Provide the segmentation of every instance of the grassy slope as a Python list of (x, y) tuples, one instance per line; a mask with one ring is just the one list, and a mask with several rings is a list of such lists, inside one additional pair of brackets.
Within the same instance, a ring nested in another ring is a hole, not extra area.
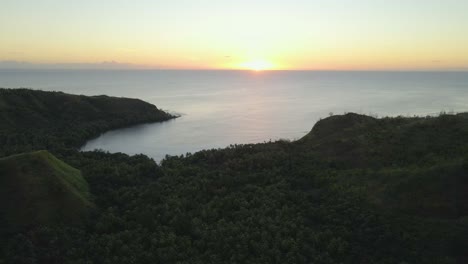
[(92, 204), (89, 199), (88, 185), (81, 175), (80, 171), (62, 162), (46, 151), (39, 151), (23, 154), (15, 155), (0, 159), (0, 209), (0, 213), (3, 231), (11, 231), (33, 225), (65, 223), (76, 224), (81, 222)]

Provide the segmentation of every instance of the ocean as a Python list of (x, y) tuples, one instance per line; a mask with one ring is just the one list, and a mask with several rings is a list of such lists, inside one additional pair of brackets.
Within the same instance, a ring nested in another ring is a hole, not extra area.
[(376, 116), (391, 116), (436, 115), (441, 112), (459, 112), (468, 111), (468, 72), (363, 72), (329, 71), (244, 71), (136, 70), (0, 70), (0, 88), (28, 88), (88, 95), (102, 95), (138, 98), (156, 105), (160, 109), (179, 114), (180, 118), (161, 123), (142, 125), (108, 132), (95, 139), (90, 140), (82, 147), (83, 151), (96, 149), (131, 154), (143, 153), (159, 161), (167, 155), (179, 155), (204, 149), (221, 148), (234, 144), (257, 143), (281, 139), (296, 140), (308, 133), (317, 121), (330, 115), (352, 112)]

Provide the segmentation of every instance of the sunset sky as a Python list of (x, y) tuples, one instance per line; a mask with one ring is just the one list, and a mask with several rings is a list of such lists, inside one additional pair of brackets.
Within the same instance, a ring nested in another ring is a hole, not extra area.
[(468, 70), (468, 0), (295, 0), (283, 1), (237, 0), (166, 0), (81, 0), (77, 1), (55, 0), (2, 0), (0, 11), (0, 62), (5, 65), (24, 65), (46, 67), (50, 65), (81, 65), (85, 67), (93, 65), (144, 68), (211, 69), (264, 69), (365, 70)]

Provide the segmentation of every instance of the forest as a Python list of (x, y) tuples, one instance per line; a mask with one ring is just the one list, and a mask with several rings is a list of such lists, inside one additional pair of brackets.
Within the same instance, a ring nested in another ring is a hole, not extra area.
[(0, 145), (4, 146), (0, 150), (1, 156), (28, 151), (42, 149), (63, 149), (80, 147), (89, 139), (109, 130), (144, 123), (165, 121), (177, 117), (163, 111), (152, 105), (138, 99), (120, 98), (105, 96), (87, 96), (66, 94), (62, 92), (50, 92), (27, 89), (0, 89)]
[[(146, 122), (164, 121), (174, 117), (143, 101), (103, 96), (91, 97), (70, 95), (58, 92), (0, 89), (0, 182), (23, 184), (26, 176), (36, 171), (48, 180), (40, 182), (43, 193), (27, 199), (45, 199), (42, 203), (16, 203), (24, 207), (17, 210), (40, 210), (47, 207), (50, 214), (57, 214), (51, 207), (71, 214), (44, 218), (40, 221), (27, 221), (15, 214), (17, 221), (11, 221), (11, 198), (4, 192), (0, 197), (0, 263), (324, 263), (467, 263), (468, 257), (468, 114), (442, 114), (436, 117), (394, 117), (376, 118), (350, 113), (321, 119), (306, 136), (297, 141), (282, 140), (257, 144), (238, 145), (167, 157), (159, 163), (144, 155), (113, 154), (101, 151), (81, 152), (77, 149), (84, 141), (110, 129)], [(78, 216), (69, 209), (77, 207), (76, 195), (86, 198), (79, 205), (83, 213)], [(48, 203), (51, 197), (69, 197), (59, 204)], [(80, 184), (75, 188), (66, 182), (56, 183), (63, 178)], [(46, 184), (56, 184), (49, 189)]]

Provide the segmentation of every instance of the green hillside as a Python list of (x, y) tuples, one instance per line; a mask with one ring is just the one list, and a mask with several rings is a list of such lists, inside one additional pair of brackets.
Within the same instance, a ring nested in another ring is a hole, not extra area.
[(0, 159), (0, 200), (1, 232), (14, 232), (25, 228), (43, 225), (65, 224), (78, 224), (83, 223), (84, 218), (92, 206), (88, 185), (81, 175), (80, 171), (64, 163), (45, 150), (15, 155)]
[(111, 97), (107, 96), (88, 96), (67, 94), (60, 92), (50, 92), (26, 89), (0, 89), (0, 142), (3, 146), (0, 156), (2, 156), (40, 149), (55, 149), (73, 147), (78, 147), (87, 140), (108, 130), (142, 123), (166, 121), (174, 117), (153, 105), (137, 99)]
[(451, 219), (468, 216), (468, 119), (465, 114), (451, 115), (443, 115), (439, 117), (413, 118), (390, 118), (376, 119), (371, 117), (353, 114), (349, 114), (342, 116), (334, 116), (318, 122), (312, 131), (297, 143), (298, 147), (304, 149), (316, 160), (327, 162), (344, 176), (338, 178), (342, 185), (354, 185), (364, 189), (370, 200), (388, 210), (389, 209), (408, 214)]
[[(405, 118), (401, 117), (379, 119), (355, 114), (325, 118), (317, 123), (309, 134), (297, 142), (282, 141), (260, 144), (234, 145), (224, 149), (206, 150), (184, 156), (169, 157), (149, 171), (150, 162), (142, 157), (130, 157), (126, 160), (121, 154), (85, 153), (75, 158), (89, 181), (93, 193), (98, 193), (96, 203), (104, 212), (98, 222), (92, 237), (100, 239), (93, 248), (93, 261), (104, 262), (117, 255), (121, 264), (132, 260), (168, 263), (188, 262), (203, 263), (465, 263), (468, 257), (464, 246), (468, 243), (467, 177), (466, 154), (468, 121), (464, 115), (442, 115), (438, 117)], [(116, 247), (108, 251), (108, 242)]]
[(321, 154), (322, 158), (327, 158), (342, 162), (343, 165), (356, 167), (363, 166), (373, 166), (377, 167), (388, 166), (403, 166), (411, 164), (423, 164), (433, 162), (440, 158), (448, 159), (462, 156), (468, 152), (468, 118), (466, 114), (450, 115), (442, 115), (438, 117), (406, 117), (384, 118), (378, 119), (366, 116), (354, 114), (348, 114), (340, 116), (333, 116), (320, 121), (316, 124), (312, 131), (297, 143)]
[[(258, 144), (235, 145), (222, 149), (203, 150), (192, 154), (168, 157), (159, 164), (143, 155), (112, 154), (98, 151), (80, 152), (73, 148), (74, 144), (116, 124), (131, 124), (132, 120), (124, 118), (147, 110), (131, 111), (135, 102), (105, 97), (84, 97), (24, 90), (9, 99), (18, 102), (28, 102), (23, 105), (0, 99), (3, 111), (0, 153), (11, 153), (43, 146), (81, 172), (71, 168), (44, 151), (7, 157), (0, 160), (2, 210), (0, 214), (5, 235), (1, 236), (0, 263), (111, 263), (385, 263), (403, 263), (450, 264), (467, 263), (468, 223), (468, 114), (462, 114), (433, 117), (406, 117), (376, 118), (355, 114), (332, 116), (319, 121), (305, 137), (295, 142), (281, 141)], [(78, 100), (67, 114), (65, 104), (55, 109), (55, 97)], [(82, 217), (92, 207), (94, 212), (84, 226), (80, 226)], [(100, 102), (96, 116), (90, 109), (90, 101)], [(93, 196), (93, 206), (89, 201), (89, 195)], [(38, 223), (48, 224), (44, 226), (31, 225)]]

